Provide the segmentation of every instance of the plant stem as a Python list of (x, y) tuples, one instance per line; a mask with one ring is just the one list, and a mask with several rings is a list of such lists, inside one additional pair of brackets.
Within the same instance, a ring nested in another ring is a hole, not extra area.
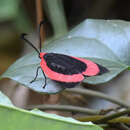
[[(91, 116), (79, 117), (76, 118), (76, 119), (82, 122), (89, 122), (87, 121), (95, 122), (104, 118), (106, 116), (104, 115), (95, 115)], [(119, 117), (108, 121), (108, 123), (121, 123), (130, 124), (130, 117), (122, 116), (123, 117)]]
[(115, 114), (108, 115), (94, 122), (95, 123), (106, 123), (108, 121), (116, 118), (126, 114), (130, 114), (130, 109), (126, 109), (128, 110), (125, 110), (121, 112), (113, 113)]
[(120, 126), (121, 126), (123, 130), (130, 130), (130, 128), (125, 125), (126, 124), (121, 123)]
[[(43, 19), (43, 13), (42, 0), (35, 0), (36, 6), (36, 16), (37, 26), (39, 26), (39, 24)], [(42, 43), (45, 39), (45, 33), (43, 29), (43, 25), (41, 28), (42, 28), (41, 31), (41, 36), (40, 34), (41, 38)]]
[(94, 110), (86, 108), (76, 106), (66, 105), (53, 105), (46, 104), (42, 105), (37, 105), (33, 106), (29, 106), (25, 109), (31, 109), (38, 108), (44, 110), (56, 110), (63, 111), (74, 112), (78, 112), (87, 114), (92, 115), (97, 115), (101, 112), (98, 110)]
[(42, 4), (42, 0), (35, 0), (36, 6), (36, 15), (37, 19), (36, 17), (37, 23), (38, 26), (40, 22), (41, 21), (43, 20), (43, 13)]
[(95, 91), (87, 89), (75, 88), (71, 89), (67, 89), (64, 91), (70, 92), (77, 93), (85, 95), (89, 96), (87, 95), (96, 97), (101, 98), (102, 98), (115, 104), (122, 106), (126, 108), (130, 107), (130, 105), (129, 105), (123, 101), (118, 99), (116, 99), (107, 95), (100, 92)]

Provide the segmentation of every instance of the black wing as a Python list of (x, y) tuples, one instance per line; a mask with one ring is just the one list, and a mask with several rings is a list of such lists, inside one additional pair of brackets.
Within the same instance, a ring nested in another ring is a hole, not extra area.
[(77, 74), (81, 73), (85, 71), (87, 66), (86, 64), (76, 59), (66, 55), (53, 53), (48, 53), (43, 56), (45, 57), (43, 57), (46, 62), (48, 67), (52, 70), (56, 72), (68, 75)]

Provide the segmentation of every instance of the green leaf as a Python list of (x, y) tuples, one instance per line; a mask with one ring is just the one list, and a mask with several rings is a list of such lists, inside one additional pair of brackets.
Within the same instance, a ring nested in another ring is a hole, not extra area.
[[(106, 46), (110, 50), (112, 51), (112, 55), (115, 54), (115, 56), (119, 58), (123, 63), (128, 64), (130, 64), (130, 55), (129, 51), (130, 47), (130, 22), (128, 22), (121, 20), (97, 20), (87, 19), (76, 27), (71, 31), (68, 33), (67, 38), (68, 36), (73, 38), (78, 37), (83, 37), (89, 39), (93, 39), (97, 40), (100, 44), (102, 46)], [(97, 47), (93, 47), (93, 50), (100, 50), (103, 48)], [(93, 58), (93, 54), (91, 51), (91, 55)], [(108, 51), (105, 53), (104, 54), (108, 53)], [(89, 47), (90, 46), (86, 47), (89, 48)], [(86, 55), (85, 55), (86, 57), (88, 56)]]
[(93, 124), (90, 122), (80, 122), (72, 118), (63, 117), (53, 114), (51, 114), (39, 111), (39, 110), (28, 111), (18, 108), (14, 107), (11, 105), (3, 103), (6, 99), (7, 101), (7, 97), (0, 93), (0, 99), (1, 97), (0, 106), (0, 129), (3, 130), (17, 130), (15, 129), (22, 130), (41, 130), (45, 129), (46, 130), (59, 130), (64, 129), (62, 130), (67, 130), (71, 128), (71, 130), (102, 130), (102, 128), (98, 127), (99, 126)]
[(130, 66), (129, 65), (128, 70), (130, 70)]
[(60, 39), (49, 43), (44, 46), (44, 50), (42, 51), (47, 52), (53, 52), (65, 54), (74, 56), (79, 57), (92, 57), (106, 59), (116, 61), (114, 60), (119, 61), (121, 60), (106, 46), (102, 44), (98, 40), (94, 39), (90, 39), (83, 37), (69, 37), (69, 36), (66, 38)]

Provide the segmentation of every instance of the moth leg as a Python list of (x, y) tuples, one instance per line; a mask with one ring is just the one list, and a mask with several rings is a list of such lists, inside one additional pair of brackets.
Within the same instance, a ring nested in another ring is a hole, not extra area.
[(45, 83), (43, 87), (44, 89), (47, 83), (46, 82), (47, 79), (45, 74), (43, 70), (42, 71), (44, 76), (45, 82)]
[(45, 83), (43, 87), (44, 89), (46, 85), (46, 77), (44, 72), (41, 68), (40, 66), (38, 67), (37, 68), (36, 75), (34, 79), (31, 81), (29, 82), (31, 83), (35, 81), (38, 75), (39, 68), (40, 69), (41, 69), (43, 73), (43, 75), (45, 79)]
[(37, 67), (36, 75), (34, 79), (31, 81), (29, 82), (31, 83), (35, 81), (38, 75), (38, 72), (41, 67), (39, 67), (41, 66)]

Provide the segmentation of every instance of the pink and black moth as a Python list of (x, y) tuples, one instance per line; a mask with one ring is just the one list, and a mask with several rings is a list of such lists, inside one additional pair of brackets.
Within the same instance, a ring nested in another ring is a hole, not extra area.
[(27, 34), (22, 33), (21, 38), (24, 40), (35, 49), (39, 56), (39, 57), (41, 60), (39, 67), (37, 67), (36, 75), (34, 79), (29, 83), (31, 83), (35, 81), (38, 75), (38, 70), (41, 69), (45, 78), (45, 83), (43, 86), (44, 89), (46, 85), (46, 76), (52, 80), (57, 82), (61, 84), (61, 86), (68, 88), (70, 88), (74, 87), (83, 81), (85, 77), (95, 76), (103, 74), (109, 71), (108, 70), (108, 69), (98, 64), (93, 62), (93, 61), (82, 58), (75, 57), (62, 54), (54, 53), (49, 53), (41, 52), (41, 44), (40, 29), (42, 24), (44, 24), (44, 21), (41, 21), (38, 29), (39, 31), (40, 50), (39, 50), (26, 38), (25, 37)]

